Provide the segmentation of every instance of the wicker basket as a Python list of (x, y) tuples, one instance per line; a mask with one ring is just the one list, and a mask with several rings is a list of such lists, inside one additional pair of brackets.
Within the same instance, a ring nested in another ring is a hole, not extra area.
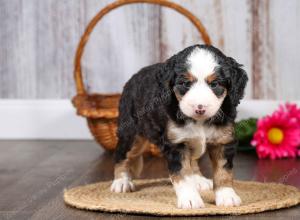
[[(202, 38), (206, 44), (210, 44), (210, 39), (205, 29), (200, 20), (196, 18), (193, 14), (181, 6), (172, 2), (165, 0), (119, 0), (108, 5), (99, 12), (89, 23), (80, 41), (76, 52), (74, 76), (76, 82), (77, 94), (72, 101), (77, 110), (77, 114), (87, 118), (89, 128), (96, 141), (104, 148), (108, 150), (114, 150), (116, 146), (117, 142), (116, 130), (117, 130), (118, 105), (120, 97), (120, 94), (88, 94), (84, 86), (81, 67), (81, 59), (87, 42), (91, 33), (97, 24), (106, 14), (115, 9), (124, 5), (136, 3), (144, 3), (155, 4), (171, 8), (180, 13), (190, 20), (198, 30)], [(158, 155), (161, 153), (156, 146), (150, 143), (149, 142), (147, 149), (154, 155)]]

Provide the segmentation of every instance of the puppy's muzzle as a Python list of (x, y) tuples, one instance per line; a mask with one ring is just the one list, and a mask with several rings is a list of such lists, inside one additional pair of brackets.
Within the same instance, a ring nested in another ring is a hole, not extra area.
[(204, 106), (200, 104), (197, 106), (197, 110), (196, 108), (195, 113), (198, 115), (204, 115), (206, 111)]

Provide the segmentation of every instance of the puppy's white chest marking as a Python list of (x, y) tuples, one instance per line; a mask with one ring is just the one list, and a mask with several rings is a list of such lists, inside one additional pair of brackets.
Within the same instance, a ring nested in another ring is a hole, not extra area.
[(191, 148), (192, 152), (192, 159), (197, 159), (203, 155), (206, 149), (206, 135), (205, 128), (202, 124), (198, 123), (189, 123), (183, 126), (179, 126), (174, 123), (174, 122), (170, 121), (168, 125), (168, 137), (171, 141), (173, 143), (184, 143), (188, 145)]

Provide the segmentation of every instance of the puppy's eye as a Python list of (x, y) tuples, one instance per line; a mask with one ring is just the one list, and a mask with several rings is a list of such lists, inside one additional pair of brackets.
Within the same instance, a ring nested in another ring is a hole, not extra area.
[(187, 81), (183, 81), (179, 83), (180, 85), (185, 87), (188, 88), (190, 87), (191, 83), (192, 82)]
[(209, 84), (211, 88), (215, 88), (219, 86), (219, 83), (216, 81), (214, 81)]

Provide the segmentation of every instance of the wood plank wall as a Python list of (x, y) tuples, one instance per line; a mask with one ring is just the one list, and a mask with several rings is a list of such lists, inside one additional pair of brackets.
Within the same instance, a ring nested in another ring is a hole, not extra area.
[[(71, 98), (75, 93), (72, 73), (73, 69), (73, 59), (77, 43), (85, 27), (89, 21), (98, 11), (113, 0), (0, 0), (0, 98), (23, 99), (50, 99)], [(198, 16), (206, 27), (212, 39), (214, 45), (220, 48), (227, 54), (235, 58), (244, 65), (250, 77), (250, 82), (247, 88), (247, 98), (264, 99), (271, 99), (300, 100), (300, 90), (298, 85), (300, 80), (300, 65), (298, 52), (300, 48), (300, 0), (173, 0), (191, 11)], [(171, 55), (185, 47), (193, 44), (202, 43), (196, 30), (184, 17), (169, 9), (163, 9), (157, 6), (141, 4), (122, 7), (114, 11), (102, 20), (94, 31), (88, 44), (82, 62), (86, 84), (90, 92), (119, 92), (127, 79), (141, 67), (164, 60)]]

